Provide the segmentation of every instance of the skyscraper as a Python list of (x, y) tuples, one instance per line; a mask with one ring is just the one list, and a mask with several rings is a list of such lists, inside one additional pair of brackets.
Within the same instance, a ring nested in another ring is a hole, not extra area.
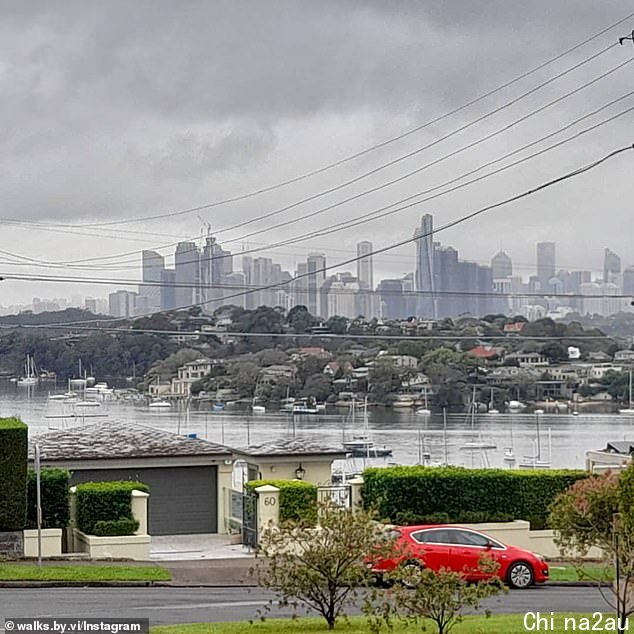
[(416, 243), (416, 268), (415, 283), (416, 289), (420, 294), (418, 304), (418, 316), (436, 318), (436, 312), (434, 293), (435, 289), (434, 284), (433, 229), (433, 218), (429, 213), (422, 216), (420, 225), (415, 231), (414, 236)]
[(358, 282), (361, 289), (373, 290), (373, 262), (371, 252), (372, 254), (373, 247), (372, 243), (368, 241), (362, 241), (357, 244), (357, 273)]
[(491, 260), (491, 266), (493, 279), (503, 279), (512, 276), (513, 272), (511, 258), (503, 251), (499, 251)]
[(175, 269), (165, 269), (161, 272), (160, 305), (162, 310), (171, 310), (177, 307), (176, 300), (175, 275)]
[(619, 256), (608, 248), (604, 248), (603, 282), (613, 282), (617, 276), (621, 273), (621, 260)]
[(307, 307), (310, 313), (315, 316), (321, 316), (322, 312), (322, 308), (320, 304), (320, 290), (325, 278), (326, 274), (324, 270), (326, 266), (326, 258), (324, 254), (316, 253), (309, 253), (307, 259), (307, 294), (308, 296)]
[(539, 280), (542, 291), (550, 291), (550, 281), (555, 275), (555, 243), (551, 242), (542, 242), (536, 244), (537, 252), (537, 276)]
[(149, 312), (158, 311), (161, 307), (161, 289), (160, 285), (162, 272), (165, 267), (164, 257), (155, 251), (147, 250), (142, 250), (142, 278), (144, 282), (150, 282), (154, 284), (145, 284), (139, 286), (139, 296), (141, 303)]
[(199, 303), (200, 273), (200, 255), (196, 244), (192, 242), (179, 242), (176, 248), (175, 255), (175, 298), (176, 308), (187, 307)]

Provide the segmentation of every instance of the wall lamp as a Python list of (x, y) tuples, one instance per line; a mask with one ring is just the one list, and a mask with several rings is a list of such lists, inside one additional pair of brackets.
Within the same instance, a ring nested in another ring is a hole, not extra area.
[(301, 480), (305, 477), (306, 473), (306, 471), (302, 466), (300, 462), (298, 466), (295, 470), (295, 473), (296, 479)]

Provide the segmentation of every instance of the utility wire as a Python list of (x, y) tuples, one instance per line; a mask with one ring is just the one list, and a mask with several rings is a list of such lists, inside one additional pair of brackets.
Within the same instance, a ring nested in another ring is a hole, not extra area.
[[(464, 215), (457, 219), (449, 222), (431, 231), (417, 235), (347, 260), (328, 266), (321, 267), (313, 271), (295, 276), (291, 279), (261, 286), (254, 289), (249, 289), (221, 298), (214, 298), (204, 301), (177, 307), (170, 310), (182, 310), (198, 306), (206, 305), (220, 301), (225, 303), (229, 300), (259, 292), (294, 284), (297, 280), (315, 276), (319, 273), (325, 273), (330, 270), (351, 264), (368, 257), (383, 253), (427, 237), (433, 236), (441, 232), (454, 227), (483, 214), (529, 196), (592, 170), (613, 158), (627, 151), (634, 149), (634, 145), (629, 145), (612, 151), (598, 160), (581, 167), (526, 191), (507, 198)], [(79, 322), (68, 322), (63, 325), (72, 325), (76, 323), (89, 323), (95, 320), (84, 320)], [(150, 314), (159, 314), (170, 311), (157, 311)]]
[(272, 185), (266, 186), (247, 193), (176, 212), (172, 212), (139, 218), (133, 218), (105, 223), (94, 223), (81, 225), (95, 227), (136, 222), (146, 220), (151, 220), (197, 212), (218, 206), (251, 198), (309, 178), (325, 172), (373, 152), (405, 138), (466, 109), (533, 74), (575, 51), (626, 21), (634, 16), (633, 12), (602, 29), (586, 39), (527, 71), (469, 101), (464, 104), (426, 122), (379, 143), (371, 146), (326, 165), (297, 176)]
[[(491, 177), (544, 154), (599, 128), (631, 112), (634, 108), (629, 108), (603, 120), (539, 151), (517, 160), (507, 165), (433, 195), (421, 197), (465, 178), (559, 134), (588, 118), (631, 96), (634, 90), (625, 94), (578, 118), (562, 127), (512, 151), (433, 187), (418, 192), (394, 202), (356, 217), (352, 220), (348, 220), (274, 243), (269, 243), (262, 246), (224, 255), (204, 256), (198, 259), (182, 261), (183, 264), (204, 264), (208, 262), (252, 254), (291, 245), (317, 237), (321, 237), (383, 218), (448, 194)], [(128, 262), (139, 263), (135, 258), (117, 262), (112, 264), (122, 264)], [(409, 203), (402, 206), (394, 208), (396, 204)], [(109, 265), (101, 262), (100, 269)], [(116, 256), (104, 256), (105, 260)], [(54, 265), (47, 261), (45, 265)], [(93, 261), (101, 258), (92, 258)], [(89, 258), (82, 261), (88, 262)]]

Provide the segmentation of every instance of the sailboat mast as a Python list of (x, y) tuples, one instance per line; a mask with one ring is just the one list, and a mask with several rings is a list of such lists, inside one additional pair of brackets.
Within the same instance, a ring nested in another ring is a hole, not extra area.
[(447, 432), (447, 420), (446, 409), (447, 408), (443, 407), (443, 431), (444, 453), (444, 465), (447, 466), (448, 464), (448, 455)]

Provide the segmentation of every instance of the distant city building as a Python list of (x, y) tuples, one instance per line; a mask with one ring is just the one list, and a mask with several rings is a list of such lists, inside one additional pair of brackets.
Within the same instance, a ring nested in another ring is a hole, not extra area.
[(171, 310), (177, 307), (176, 300), (176, 289), (175, 285), (176, 281), (176, 273), (174, 269), (164, 269), (161, 273), (160, 302), (161, 311)]
[(326, 258), (324, 254), (316, 253), (310, 253), (307, 258), (307, 308), (312, 315), (318, 316), (322, 316), (322, 308), (320, 300), (320, 289), (325, 280), (325, 276)]
[(504, 251), (499, 251), (491, 260), (491, 267), (493, 279), (497, 280), (511, 277), (513, 273), (512, 260)]
[(135, 301), (138, 293), (124, 290), (119, 290), (108, 295), (108, 312), (111, 316), (118, 317), (127, 317), (134, 316), (135, 312)]
[(537, 252), (537, 275), (542, 291), (547, 292), (550, 290), (550, 281), (555, 275), (555, 265), (556, 261), (555, 256), (555, 243), (551, 242), (541, 242), (536, 244)]
[(618, 288), (614, 283), (594, 282), (589, 282), (580, 284), (579, 293), (583, 295), (582, 302), (582, 313), (589, 315), (595, 315), (607, 316), (619, 312), (623, 305), (623, 300), (614, 296), (618, 295)]
[(437, 314), (435, 302), (434, 288), (434, 254), (433, 231), (433, 217), (429, 213), (422, 216), (420, 226), (416, 228), (414, 235), (416, 246), (416, 258), (415, 289), (419, 294), (417, 315), (423, 317), (436, 318)]
[(622, 286), (622, 291), (624, 295), (630, 296), (630, 301), (634, 300), (634, 266), (630, 266), (625, 269), (623, 273)]
[(162, 273), (165, 268), (165, 258), (155, 251), (147, 250), (142, 250), (142, 276), (143, 282), (148, 282), (152, 284), (143, 284), (139, 286), (139, 297), (145, 304), (147, 312), (157, 311), (161, 309), (161, 289), (160, 285), (161, 281)]
[(326, 313), (324, 317), (340, 316), (352, 319), (358, 315), (356, 294), (360, 289), (360, 285), (358, 279), (348, 274), (344, 273), (331, 277), (326, 283), (328, 287), (326, 295)]
[(603, 282), (615, 282), (621, 272), (621, 260), (619, 256), (608, 248), (604, 248)]
[(385, 319), (392, 319), (405, 318), (408, 316), (407, 311), (407, 305), (403, 289), (403, 279), (382, 279), (377, 286), (377, 293), (379, 297), (381, 306), (381, 316)]
[(176, 308), (188, 307), (200, 303), (199, 293), (200, 283), (200, 253), (195, 243), (191, 242), (179, 242), (176, 248), (175, 255), (175, 298)]
[(372, 256), (373, 246), (371, 242), (367, 241), (362, 241), (357, 244), (357, 273), (358, 282), (361, 289), (374, 290), (373, 273), (373, 263)]

